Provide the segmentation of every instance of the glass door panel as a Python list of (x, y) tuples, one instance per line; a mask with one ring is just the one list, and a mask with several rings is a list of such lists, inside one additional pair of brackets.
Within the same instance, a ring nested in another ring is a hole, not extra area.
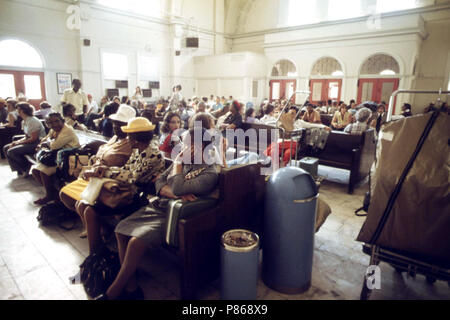
[(324, 99), (324, 100), (328, 100), (329, 99), (338, 101), (340, 97), (339, 93), (340, 89), (340, 85), (339, 82), (336, 82), (330, 81), (328, 87), (328, 99)]
[(4, 98), (11, 97), (16, 97), (16, 92), (14, 76), (13, 74), (0, 73), (0, 97)]
[(321, 82), (314, 82), (312, 83), (311, 94), (311, 99), (314, 103), (322, 100), (322, 91), (323, 83)]
[(29, 100), (38, 100), (42, 99), (41, 82), (40, 76), (38, 75), (24, 75), (25, 94)]
[(280, 99), (280, 82), (272, 82), (271, 95), (271, 99), (274, 100)]

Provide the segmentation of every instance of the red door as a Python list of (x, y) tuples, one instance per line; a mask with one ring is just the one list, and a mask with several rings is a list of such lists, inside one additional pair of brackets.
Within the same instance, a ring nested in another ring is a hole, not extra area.
[[(270, 101), (278, 100), (289, 99), (295, 91), (296, 89), (296, 80), (272, 80), (269, 82), (270, 86)], [(295, 104), (295, 96), (294, 94), (293, 101)]]
[(20, 71), (0, 70), (0, 96), (3, 98), (11, 97), (15, 98), (22, 94), (24, 94), (28, 99), (29, 103), (33, 105), (37, 111), (39, 109), (39, 105), (42, 101), (46, 100), (45, 89), (44, 72)]
[[(388, 105), (390, 98), (391, 94), (398, 89), (399, 83), (399, 79), (395, 78), (378, 78), (376, 79), (359, 79), (358, 84), (358, 93), (357, 102), (358, 104), (364, 101), (373, 101), (379, 103), (383, 101)], [(395, 113), (395, 99), (393, 113)]]
[(336, 101), (340, 101), (342, 84), (342, 79), (310, 79), (311, 102), (315, 104), (321, 101), (325, 102), (328, 100)]

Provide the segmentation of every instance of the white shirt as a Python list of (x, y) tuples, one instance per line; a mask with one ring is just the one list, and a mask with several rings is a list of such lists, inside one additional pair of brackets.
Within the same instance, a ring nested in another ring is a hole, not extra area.
[(75, 92), (72, 87), (71, 89), (66, 89), (61, 100), (63, 102), (65, 102), (74, 105), (76, 115), (80, 115), (83, 114), (83, 105), (89, 105), (89, 102), (85, 93), (80, 89), (76, 92)]
[(276, 124), (277, 120), (276, 118), (270, 115), (267, 114), (263, 116), (260, 120), (261, 123), (269, 125), (270, 124)]
[(88, 113), (98, 113), (99, 111), (99, 107), (95, 100), (92, 100), (92, 101), (88, 107)]

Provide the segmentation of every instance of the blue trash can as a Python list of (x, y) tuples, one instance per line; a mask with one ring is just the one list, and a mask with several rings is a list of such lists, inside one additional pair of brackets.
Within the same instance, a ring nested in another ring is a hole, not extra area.
[(256, 300), (257, 292), (259, 252), (259, 236), (251, 231), (240, 229), (235, 229), (226, 232), (222, 235), (221, 244), (221, 299), (226, 300)]
[(294, 167), (286, 167), (280, 169), (272, 175), (266, 185), (265, 206), (262, 240), (262, 279), (267, 286), (279, 292), (290, 294), (300, 293), (308, 290), (311, 284), (312, 267), (314, 243), (315, 221), (318, 194), (317, 187), (311, 175), (302, 169)]

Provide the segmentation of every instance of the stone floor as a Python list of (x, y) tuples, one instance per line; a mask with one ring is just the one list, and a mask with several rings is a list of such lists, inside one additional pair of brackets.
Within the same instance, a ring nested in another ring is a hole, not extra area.
[[(0, 299), (56, 299), (61, 300), (88, 299), (81, 285), (71, 285), (67, 278), (76, 273), (79, 265), (88, 253), (87, 241), (78, 237), (80, 230), (66, 231), (55, 227), (49, 228), (40, 227), (36, 219), (39, 208), (33, 205), (32, 201), (43, 195), (43, 189), (31, 178), (17, 178), (16, 174), (11, 172), (5, 160), (0, 160)], [(355, 191), (354, 195), (347, 195), (345, 185), (330, 181), (324, 181), (321, 186), (320, 193), (332, 208), (332, 213), (316, 235), (311, 289), (304, 293), (296, 295), (287, 295), (268, 289), (260, 279), (258, 285), (257, 298), (265, 300), (290, 299), (359, 299), (364, 274), (370, 258), (361, 252), (361, 244), (354, 241), (365, 218), (355, 216), (353, 211), (361, 205), (367, 186), (363, 186)], [(162, 250), (152, 250), (146, 255), (138, 273), (139, 281), (145, 292), (146, 299), (174, 300), (179, 298), (178, 272), (173, 260)], [(438, 281), (433, 285), (427, 284), (424, 277), (409, 278), (404, 274), (398, 274), (389, 265), (381, 263), (381, 290), (374, 290), (370, 299), (450, 299), (450, 291), (447, 283)], [(220, 298), (219, 280), (202, 288), (198, 298), (207, 300)], [(344, 180), (346, 175), (329, 168), (321, 168), (320, 173), (332, 180), (339, 181)]]

